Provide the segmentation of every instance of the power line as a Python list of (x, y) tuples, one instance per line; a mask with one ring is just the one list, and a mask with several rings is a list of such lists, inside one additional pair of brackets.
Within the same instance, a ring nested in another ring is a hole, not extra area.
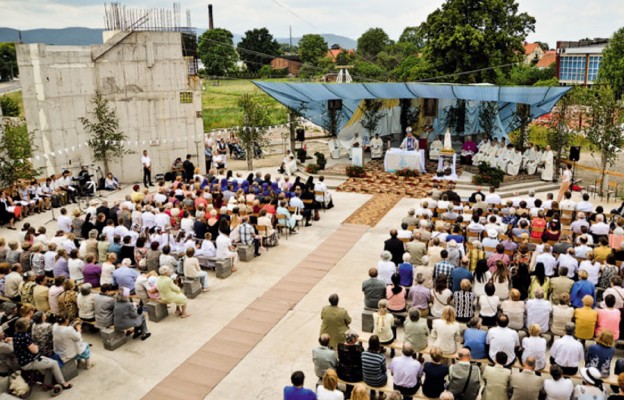
[(318, 31), (320, 31), (320, 29), (300, 16), (289, 8), (278, 1), (277, 0), (273, 0), (273, 2), (294, 16)]
[(523, 63), (521, 62), (514, 62), (516, 63), (511, 63), (483, 68), (462, 72), (438, 76), (430, 78), (426, 78), (414, 81), (417, 82), (425, 82), (433, 80), (441, 79), (442, 78), (458, 76), (465, 75), (473, 73), (478, 72), (500, 68), (505, 68)]

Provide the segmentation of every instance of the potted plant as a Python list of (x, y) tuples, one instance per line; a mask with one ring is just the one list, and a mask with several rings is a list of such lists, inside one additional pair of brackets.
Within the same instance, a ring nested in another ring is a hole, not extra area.
[(316, 158), (316, 165), (318, 166), (319, 170), (324, 170), (327, 163), (327, 160), (324, 154), (320, 152), (317, 152), (314, 154)]
[(309, 163), (306, 167), (306, 172), (308, 173), (315, 174), (321, 169), (319, 165), (311, 163)]
[(486, 162), (481, 162), (478, 167), (479, 172), (472, 177), (472, 182), (479, 185), (489, 185), (498, 188), (503, 180), (505, 173), (501, 169), (494, 167), (490, 167)]
[(351, 165), (346, 167), (346, 173), (348, 177), (361, 178), (362, 178), (366, 177), (366, 173), (364, 168), (360, 166)]

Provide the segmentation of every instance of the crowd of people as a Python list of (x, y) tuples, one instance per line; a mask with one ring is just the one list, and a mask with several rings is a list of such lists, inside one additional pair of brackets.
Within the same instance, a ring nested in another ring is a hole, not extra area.
[(162, 181), (150, 190), (150, 176), (146, 176), (147, 189), (135, 184), (122, 201), (91, 200), (85, 214), (76, 208), (61, 207), (56, 229), (51, 236), (44, 226), (35, 227), (23, 223), (21, 240), (7, 240), (0, 237), (0, 295), (4, 299), (1, 325), (3, 329), (0, 356), (0, 375), (5, 376), (17, 370), (37, 370), (45, 375), (43, 387), (58, 392), (72, 387), (64, 379), (60, 369), (66, 362), (76, 360), (87, 369), (92, 367), (90, 347), (82, 337), (83, 325), (95, 332), (102, 328), (113, 327), (137, 339), (146, 340), (151, 336), (146, 320), (146, 302), (157, 299), (175, 307), (177, 316), (184, 318), (191, 316), (187, 309), (188, 300), (182, 289), (183, 279), (198, 279), (204, 292), (210, 290), (208, 275), (202, 268), (208, 260), (231, 259), (234, 272), (238, 261), (237, 245), (253, 246), (257, 257), (267, 246), (277, 244), (280, 229), (296, 234), (300, 226), (320, 219), (319, 209), (334, 205), (323, 178), (301, 181), (298, 176), (292, 181), (258, 173), (243, 177), (230, 171), (220, 178), (212, 169), (208, 175), (177, 176), (172, 184)]
[[(366, 399), (389, 382), (389, 375), (393, 376), (390, 398), (410, 398), (420, 392), (427, 398), (476, 400), (480, 395), (482, 399), (616, 400), (624, 398), (624, 360), (615, 360), (615, 342), (624, 338), (622, 267), (624, 259), (624, 205), (610, 213), (592, 205), (586, 194), (580, 202), (571, 201), (571, 192), (565, 192), (562, 203), (553, 200), (553, 193), (541, 200), (532, 193), (526, 198), (515, 197), (505, 201), (492, 190), (486, 195), (479, 190), (470, 196), (471, 201), (464, 203), (450, 190), (435, 192), (433, 198), (421, 202), (419, 207), (410, 210), (386, 241), (377, 266), (369, 269), (368, 278), (362, 284), (365, 312), (373, 313), (372, 336), (359, 335), (350, 325), (352, 321), (348, 311), (338, 306), (338, 295), (332, 295), (321, 313), (322, 324), (319, 345), (312, 353), (318, 384), (315, 399)], [(337, 381), (346, 382), (346, 392), (338, 391)], [(395, 346), (402, 353), (395, 358)]]

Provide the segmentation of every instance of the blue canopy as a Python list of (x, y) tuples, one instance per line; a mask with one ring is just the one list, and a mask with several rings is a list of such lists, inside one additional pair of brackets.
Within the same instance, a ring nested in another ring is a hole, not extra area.
[(479, 111), (481, 102), (498, 102), (499, 134), (505, 135), (515, 128), (512, 123), (517, 104), (530, 104), (530, 119), (534, 119), (551, 111), (559, 99), (572, 88), (568, 87), (545, 87), (499, 86), (483, 84), (470, 85), (437, 83), (359, 83), (344, 84), (268, 82), (253, 81), (256, 86), (285, 106), (297, 111), (307, 119), (327, 129), (327, 100), (342, 99), (342, 117), (339, 128), (344, 127), (356, 111), (361, 101), (367, 99), (412, 99), (421, 98), (438, 99), (438, 117), (434, 124), (434, 133), (442, 133), (446, 128), (442, 122), (449, 107), (455, 104), (457, 100), (466, 100), (466, 134), (477, 133)]

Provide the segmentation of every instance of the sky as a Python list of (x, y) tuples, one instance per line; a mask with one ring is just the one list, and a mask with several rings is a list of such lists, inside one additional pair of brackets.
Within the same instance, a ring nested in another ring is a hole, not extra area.
[[(234, 33), (242, 34), (248, 29), (266, 27), (275, 37), (287, 37), (291, 25), (294, 37), (308, 33), (331, 33), (356, 39), (370, 27), (379, 27), (385, 30), (393, 40), (398, 38), (405, 27), (418, 25), (426, 19), (427, 15), (442, 4), (443, 0), (285, 0), (180, 0), (182, 10), (191, 10), (192, 26), (206, 29), (208, 23), (207, 4), (212, 2), (214, 10), (215, 26), (227, 29)], [(610, 37), (614, 31), (624, 26), (624, 8), (621, 0), (518, 0), (520, 12), (528, 13), (536, 18), (535, 32), (528, 36), (526, 40), (547, 42), (553, 49), (557, 40), (576, 40), (587, 37)], [(104, 28), (104, 0), (0, 0), (0, 26), (19, 29), (54, 28), (77, 26), (96, 28)], [(171, 9), (174, 0), (118, 0), (128, 7), (145, 8), (157, 7)]]

